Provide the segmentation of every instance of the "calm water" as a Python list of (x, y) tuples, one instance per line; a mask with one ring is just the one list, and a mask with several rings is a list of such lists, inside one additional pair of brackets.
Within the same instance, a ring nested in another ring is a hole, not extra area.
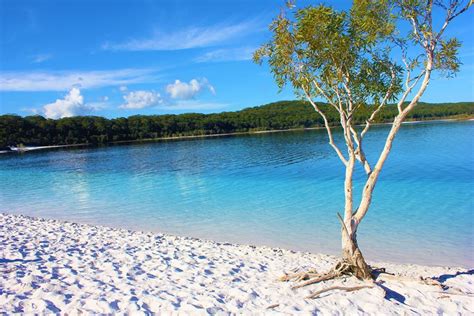
[[(234, 242), (276, 246), (299, 250), (339, 254), (340, 229), (336, 216), (343, 206), (343, 168), (327, 143), (324, 131), (301, 131), (243, 136), (150, 143), (87, 149), (59, 150), (0, 155), (0, 211), (89, 223), (168, 233)], [(359, 231), (360, 244), (365, 255), (370, 259), (441, 265), (474, 266), (474, 232), (474, 122), (430, 123), (405, 125), (399, 134), (375, 192), (373, 205)], [(373, 159), (389, 129), (385, 126), (375, 128), (366, 142), (368, 156)], [(364, 175), (359, 169), (356, 184), (360, 186)]]

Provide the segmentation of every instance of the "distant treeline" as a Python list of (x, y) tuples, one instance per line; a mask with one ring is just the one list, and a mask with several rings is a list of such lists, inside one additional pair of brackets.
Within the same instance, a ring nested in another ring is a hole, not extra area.
[[(225, 112), (213, 114), (202, 114), (194, 113), (175, 115), (137, 115), (126, 118), (109, 119), (93, 116), (83, 116), (64, 118), (56, 120), (48, 119), (38, 115), (23, 117), (15, 115), (0, 115), (0, 147), (19, 145), (38, 146), (76, 144), (102, 144), (121, 141), (132, 141), (167, 137), (188, 136), (284, 129), (319, 127), (324, 123), (321, 118), (306, 101), (282, 101), (262, 106), (249, 108), (234, 112)], [(420, 103), (408, 118), (414, 120), (421, 120), (438, 119), (450, 117), (469, 117), (474, 115), (474, 102), (435, 104)], [(396, 115), (396, 106), (388, 106), (376, 117), (376, 122), (388, 122)], [(369, 113), (369, 108), (361, 108), (355, 117), (356, 123), (364, 123)], [(328, 118), (332, 125), (338, 125), (338, 116), (334, 110), (330, 110)], [(324, 108), (331, 108), (326, 104), (320, 104)]]

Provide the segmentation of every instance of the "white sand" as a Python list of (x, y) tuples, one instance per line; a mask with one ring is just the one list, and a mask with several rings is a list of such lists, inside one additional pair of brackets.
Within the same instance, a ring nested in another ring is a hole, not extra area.
[[(273, 248), (226, 244), (174, 236), (85, 225), (13, 215), (0, 214), (0, 313), (57, 313), (73, 315), (84, 313), (109, 313), (126, 312), (135, 314), (192, 314), (267, 313), (336, 315), (341, 314), (357, 315), (420, 314), (474, 314), (474, 272), (464, 269), (376, 263), (375, 266), (384, 266), (388, 271), (412, 277), (441, 277), (440, 281), (449, 288), (444, 289), (415, 282), (388, 281), (383, 284), (385, 291), (379, 286), (350, 293), (338, 291), (328, 292), (313, 300), (303, 299), (312, 292), (336, 284), (357, 284), (353, 278), (312, 285), (298, 290), (290, 290), (292, 284), (275, 281), (283, 272), (299, 267), (324, 271), (332, 267), (337, 258), (325, 255), (296, 252)], [(281, 304), (270, 310), (265, 308), (274, 304)]]

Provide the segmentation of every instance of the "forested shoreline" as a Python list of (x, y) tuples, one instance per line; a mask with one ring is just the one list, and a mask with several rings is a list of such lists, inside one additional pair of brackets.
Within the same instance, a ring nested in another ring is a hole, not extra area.
[[(323, 123), (322, 119), (312, 108), (310, 104), (304, 101), (281, 101), (275, 103), (249, 108), (234, 112), (227, 112), (208, 114), (190, 113), (175, 115), (139, 115), (110, 119), (94, 116), (82, 116), (65, 118), (54, 120), (45, 118), (39, 115), (23, 117), (16, 115), (0, 115), (0, 149), (9, 146), (41, 146), (82, 144), (99, 145), (113, 142), (134, 141), (170, 137), (213, 135), (244, 132), (280, 130), (303, 128), (322, 127)], [(420, 103), (409, 117), (410, 120), (427, 120), (448, 118), (452, 117), (465, 118), (474, 116), (474, 102), (436, 104)], [(397, 113), (396, 107), (392, 105), (382, 110), (377, 116), (375, 122), (380, 123), (389, 122)], [(363, 124), (367, 118), (369, 111), (362, 105), (354, 117), (356, 124)], [(321, 103), (320, 107), (327, 107), (329, 112), (328, 119), (331, 125), (339, 125), (339, 117), (335, 110), (330, 108), (327, 104)]]

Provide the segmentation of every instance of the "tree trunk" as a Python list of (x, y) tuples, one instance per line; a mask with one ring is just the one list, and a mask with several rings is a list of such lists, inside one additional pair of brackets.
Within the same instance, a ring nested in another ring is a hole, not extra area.
[(354, 152), (352, 149), (349, 153), (349, 158), (346, 167), (345, 181), (344, 184), (345, 198), (344, 221), (341, 217), (342, 233), (342, 245), (343, 255), (342, 253), (343, 262), (349, 265), (349, 268), (347, 272), (352, 272), (358, 279), (367, 279), (371, 278), (370, 268), (366, 263), (364, 258), (357, 244), (356, 232), (357, 230), (358, 224), (353, 217), (353, 175), (355, 164), (355, 159)]
[(357, 243), (356, 232), (356, 226), (352, 224), (350, 230), (346, 225), (347, 231), (343, 228), (342, 237), (342, 254), (343, 260), (351, 266), (351, 271), (357, 278), (365, 280), (372, 278), (371, 274), (371, 270), (364, 258), (359, 248)]

